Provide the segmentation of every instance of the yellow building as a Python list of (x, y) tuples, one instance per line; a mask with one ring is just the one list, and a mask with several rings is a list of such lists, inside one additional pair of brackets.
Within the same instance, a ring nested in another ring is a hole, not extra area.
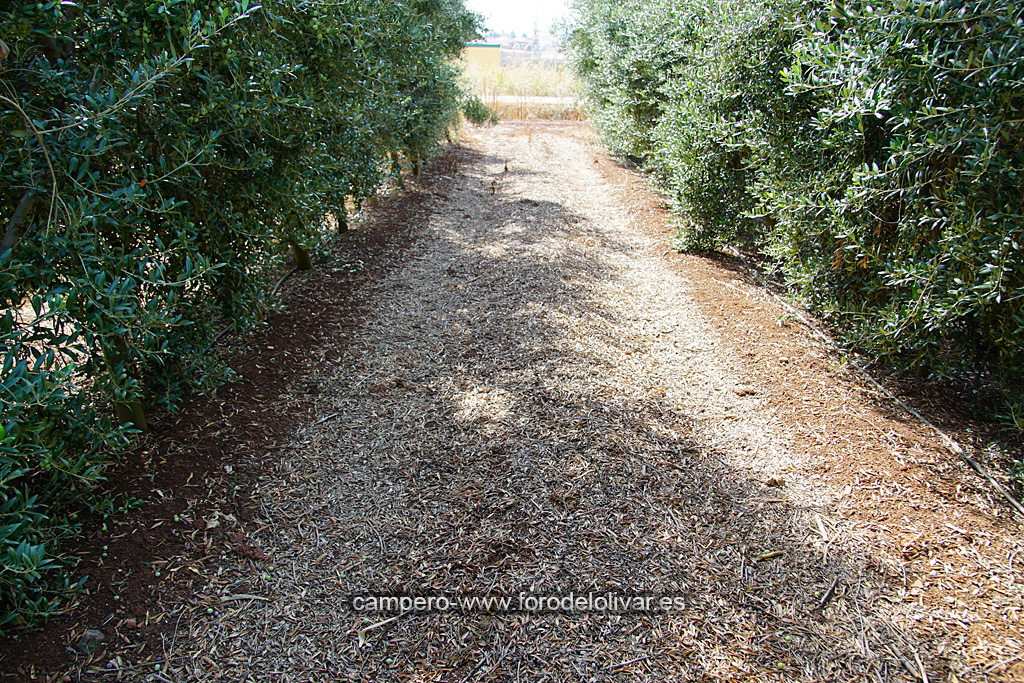
[(500, 44), (488, 44), (477, 43), (466, 45), (464, 51), (464, 57), (468, 64), (486, 68), (500, 68), (501, 64), (501, 48)]

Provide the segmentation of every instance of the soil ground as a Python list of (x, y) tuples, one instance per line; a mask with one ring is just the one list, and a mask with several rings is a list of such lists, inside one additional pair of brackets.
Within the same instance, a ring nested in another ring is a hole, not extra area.
[[(671, 218), (656, 195), (603, 152), (585, 123), (526, 121), (473, 130), (406, 193), (387, 200), (369, 221), (320, 255), (321, 269), (288, 281), (284, 309), (230, 351), (241, 382), (159, 424), (111, 485), (148, 501), (122, 521), (92, 520), (82, 571), (91, 575), (90, 594), (76, 610), (21, 640), (3, 642), (5, 677), (44, 680), (399, 680), (403, 681), (600, 680), (1023, 680), (1021, 526), (994, 493), (936, 435), (869, 388), (834, 349), (796, 319), (736, 259), (676, 254), (667, 248)], [(963, 418), (957, 406), (920, 392), (912, 398), (987, 465), (1008, 449), (992, 450), (985, 425)], [(357, 609), (377, 595), (438, 598), (495, 597), (511, 601), (485, 609)], [(535, 609), (537, 599), (585, 597), (586, 608)], [(592, 610), (593, 598), (610, 596), (633, 599), (628, 609)], [(87, 627), (104, 632), (104, 640), (84, 653), (74, 651)]]

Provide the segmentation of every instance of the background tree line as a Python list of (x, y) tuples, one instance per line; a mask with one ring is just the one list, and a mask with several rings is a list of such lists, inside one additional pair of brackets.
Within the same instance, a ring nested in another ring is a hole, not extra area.
[(231, 373), (210, 349), (217, 330), (227, 325), (243, 330), (258, 321), (267, 304), (268, 279), (290, 247), (300, 265), (308, 265), (308, 252), (329, 226), (347, 227), (346, 202), (358, 205), (382, 186), (401, 154), (417, 167), (455, 120), (461, 99), (454, 59), (477, 30), (477, 19), (457, 0), (49, 0), (7, 4), (0, 12), (0, 213), (4, 238), (0, 247), (0, 569), (0, 633), (32, 623), (56, 608), (60, 594), (72, 587), (56, 555), (58, 538), (73, 531), (82, 507), (101, 503), (94, 494), (105, 463), (123, 447), (131, 430), (146, 430), (146, 409), (171, 406), (188, 392), (210, 390)]
[(575, 69), (584, 81), (595, 120), (611, 150), (639, 162), (667, 193), (680, 217), (678, 247), (691, 250), (714, 249), (728, 243), (759, 251), (793, 288), (851, 346), (900, 370), (923, 376), (964, 378), (1001, 396), (1001, 417), (1024, 431), (1024, 6), (1004, 0), (721, 0), (575, 0), (578, 18), (567, 37)]

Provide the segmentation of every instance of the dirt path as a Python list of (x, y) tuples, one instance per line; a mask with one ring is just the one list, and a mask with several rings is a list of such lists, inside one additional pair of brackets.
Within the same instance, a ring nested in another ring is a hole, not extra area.
[[(428, 217), (407, 265), (382, 283), (365, 325), (347, 336), (349, 355), (322, 369), (316, 417), (255, 488), (256, 519), (247, 540), (269, 559), (228, 563), (200, 600), (209, 610), (174, 636), (162, 672), (134, 671), (150, 680), (895, 680), (1020, 679), (1022, 579), (1019, 528), (926, 433), (877, 409), (804, 329), (787, 325), (768, 297), (723, 267), (693, 258), (666, 257), (663, 236), (648, 225), (657, 217), (656, 200), (608, 162), (583, 124), (514, 124), (473, 132), (445, 206)], [(488, 596), (532, 599), (570, 596), (656, 596), (646, 611), (589, 611), (522, 610), (358, 611), (352, 601), (378, 594), (434, 597)]]

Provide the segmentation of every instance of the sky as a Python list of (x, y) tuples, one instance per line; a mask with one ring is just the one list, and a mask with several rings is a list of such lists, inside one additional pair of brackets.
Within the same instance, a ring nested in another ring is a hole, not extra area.
[(467, 8), (484, 16), (486, 29), (505, 32), (513, 31), (518, 34), (532, 33), (535, 20), (540, 30), (550, 30), (553, 22), (567, 13), (567, 0), (464, 0)]

